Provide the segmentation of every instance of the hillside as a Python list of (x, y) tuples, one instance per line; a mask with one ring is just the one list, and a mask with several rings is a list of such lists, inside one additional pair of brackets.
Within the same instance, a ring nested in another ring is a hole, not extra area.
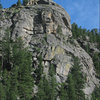
[(99, 100), (100, 96), (99, 94), (100, 90), (100, 36), (95, 28), (90, 31), (77, 26), (75, 23), (71, 25), (70, 21), (70, 17), (66, 11), (60, 6), (51, 0), (50, 1), (46, 0), (41, 0), (43, 1), (38, 0), (31, 4), (27, 4), (26, 6), (17, 6), (15, 5), (10, 8), (6, 9), (1, 9), (0, 12), (0, 70), (0, 96), (1, 100)]

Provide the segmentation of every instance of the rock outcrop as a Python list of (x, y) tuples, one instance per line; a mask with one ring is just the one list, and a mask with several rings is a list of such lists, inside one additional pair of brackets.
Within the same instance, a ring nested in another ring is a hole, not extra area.
[[(71, 67), (73, 67), (73, 56), (77, 57), (80, 59), (80, 63), (83, 67), (83, 71), (82, 69), (83, 74), (85, 74), (87, 78), (86, 86), (84, 90), (85, 94), (90, 97), (95, 87), (95, 86), (99, 84), (99, 80), (95, 77), (95, 74), (94, 67), (92, 59), (89, 55), (90, 54), (86, 53), (84, 49), (82, 49), (76, 40), (71, 40), (72, 34), (71, 30), (70, 17), (66, 11), (55, 3), (51, 1), (50, 2), (52, 3), (48, 3), (47, 1), (43, 0), (40, 2), (41, 1), (36, 1), (37, 3), (37, 5), (31, 2), (32, 6), (28, 5), (27, 7), (23, 7), (16, 10), (17, 9), (12, 8), (0, 11), (1, 16), (0, 17), (0, 39), (2, 39), (4, 33), (7, 28), (11, 29), (11, 38), (15, 40), (17, 38), (21, 36), (25, 43), (25, 46), (28, 46), (30, 51), (33, 55), (33, 61), (35, 62), (35, 66), (37, 66), (37, 58), (39, 54), (42, 54), (43, 59), (44, 71), (45, 74), (48, 74), (48, 70), (50, 66), (51, 63), (55, 65), (56, 73), (56, 77), (58, 82), (63, 82), (67, 80), (67, 77)], [(34, 3), (35, 0), (33, 0)]]
[(35, 4), (33, 5), (40, 4), (55, 4), (51, 1), (53, 0), (29, 0), (28, 4), (26, 5), (32, 5)]

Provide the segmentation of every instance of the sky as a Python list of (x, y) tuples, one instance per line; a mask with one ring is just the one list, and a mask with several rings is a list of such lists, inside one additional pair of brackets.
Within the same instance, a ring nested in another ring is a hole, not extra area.
[[(98, 28), (99, 30), (99, 11), (100, 13), (99, 6), (100, 5), (99, 2), (100, 4), (99, 0), (54, 0), (54, 1), (63, 7), (67, 12), (70, 16), (71, 18), (71, 24), (75, 22), (76, 23), (83, 28), (89, 29)], [(16, 0), (1, 0), (1, 2), (4, 8), (7, 8), (11, 6), (11, 5), (16, 3), (18, 1)]]

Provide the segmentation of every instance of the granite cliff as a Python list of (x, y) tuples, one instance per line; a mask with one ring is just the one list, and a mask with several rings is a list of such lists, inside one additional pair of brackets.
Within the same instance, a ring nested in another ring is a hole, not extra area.
[(11, 31), (11, 33), (10, 35), (13, 40), (16, 40), (16, 38), (20, 37), (22, 38), (24, 42), (26, 47), (29, 47), (29, 51), (32, 52), (33, 60), (34, 67), (35, 65), (37, 68), (38, 62), (37, 58), (39, 54), (41, 54), (43, 59), (44, 72), (47, 76), (48, 74), (48, 70), (50, 66), (51, 63), (55, 65), (56, 67), (56, 76), (57, 82), (61, 83), (66, 81), (71, 68), (73, 67), (73, 56), (77, 57), (80, 59), (80, 63), (82, 66), (82, 72), (85, 76), (86, 74), (86, 82), (85, 87), (83, 91), (85, 92), (86, 96), (90, 98), (93, 91), (96, 85), (97, 86), (98, 85), (100, 81), (95, 77), (96, 73), (95, 73), (93, 61), (89, 54), (81, 47), (77, 40), (73, 39), (72, 33), (71, 30), (70, 16), (68, 14), (63, 8), (55, 3), (56, 2), (43, 0), (35, 3), (36, 4), (31, 3), (31, 5), (29, 4), (26, 6), (19, 7), (17, 8), (12, 7), (8, 9), (4, 9), (0, 11), (0, 42), (5, 33), (5, 31), (8, 27)]

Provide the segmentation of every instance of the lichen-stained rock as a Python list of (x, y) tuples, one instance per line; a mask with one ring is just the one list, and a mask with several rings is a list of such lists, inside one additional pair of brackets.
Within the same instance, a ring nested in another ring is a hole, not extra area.
[[(80, 59), (80, 63), (83, 67), (82, 71), (86, 76), (87, 81), (85, 86), (84, 91), (88, 98), (91, 95), (95, 87), (95, 86), (99, 84), (99, 80), (95, 77), (94, 65), (92, 59), (89, 55), (89, 54), (85, 52), (85, 50), (81, 48), (81, 47), (76, 40), (70, 40), (70, 37), (72, 37), (71, 26), (70, 21), (70, 17), (66, 11), (61, 7), (56, 4), (57, 3), (51, 2), (53, 1), (48, 2), (44, 0), (40, 2), (40, 0), (39, 0), (38, 4), (34, 4), (30, 6), (30, 5), (26, 7), (18, 8), (18, 10), (17, 10), (13, 8), (7, 9), (3, 11), (0, 12), (0, 14), (3, 16), (0, 16), (0, 41), (4, 35), (6, 29), (9, 28), (11, 31), (11, 38), (15, 40), (17, 38), (21, 36), (24, 42), (26, 44), (24, 45), (29, 47), (29, 51), (32, 52), (33, 58), (34, 63), (35, 61), (35, 67), (37, 67), (38, 61), (38, 59), (37, 59), (40, 54), (42, 55), (43, 61), (42, 63), (44, 67), (44, 72), (48, 77), (48, 73), (50, 65), (53, 64), (55, 65), (57, 82), (65, 82), (70, 71), (71, 67), (73, 67), (73, 56), (77, 57)], [(9, 16), (7, 15), (8, 13), (9, 15)]]

